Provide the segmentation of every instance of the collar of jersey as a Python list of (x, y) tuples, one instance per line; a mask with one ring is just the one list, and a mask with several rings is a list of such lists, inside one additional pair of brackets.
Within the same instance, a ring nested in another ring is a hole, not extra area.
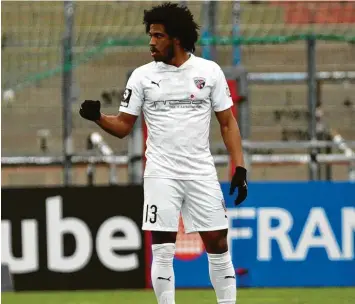
[(191, 53), (190, 52), (190, 57), (179, 67), (178, 67), (171, 65), (166, 64), (162, 62), (158, 62), (157, 65), (160, 69), (172, 71), (175, 71), (182, 70), (188, 67), (189, 66), (191, 66), (195, 56)]

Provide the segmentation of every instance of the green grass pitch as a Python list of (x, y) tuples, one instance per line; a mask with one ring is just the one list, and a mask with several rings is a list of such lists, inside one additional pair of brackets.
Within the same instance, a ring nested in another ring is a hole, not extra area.
[[(32, 292), (2, 293), (2, 304), (121, 304), (125, 303), (134, 304), (156, 304), (154, 293), (150, 290), (136, 290), (132, 291), (100, 291), (84, 292), (80, 291), (68, 292)], [(238, 304), (336, 304), (355, 304), (355, 288), (293, 288), (291, 289), (238, 289)], [(216, 304), (216, 302), (213, 290), (177, 290), (176, 295), (176, 304)]]

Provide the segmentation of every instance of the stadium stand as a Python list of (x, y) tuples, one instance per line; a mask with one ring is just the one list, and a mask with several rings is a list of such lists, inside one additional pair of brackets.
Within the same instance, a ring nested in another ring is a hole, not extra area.
[[(14, 90), (14, 98), (2, 99), (2, 156), (40, 154), (38, 131), (49, 129), (48, 154), (62, 153), (61, 56), (61, 40), (64, 28), (63, 6), (61, 2), (15, 2), (3, 1), (2, 6), (2, 38), (7, 37), (2, 47), (2, 91)], [(331, 36), (336, 35), (344, 38), (327, 41), (317, 41), (317, 71), (355, 71), (355, 45), (345, 42), (355, 35), (355, 3), (294, 4), (261, 2), (256, 4), (242, 3), (241, 34), (245, 37), (260, 37), (264, 39), (264, 44), (242, 45), (242, 62), (248, 72), (306, 72), (306, 45), (304, 41), (282, 44), (268, 43), (267, 37), (301, 35), (309, 32)], [(86, 139), (89, 133), (98, 129), (78, 116), (79, 102), (85, 99), (102, 99), (103, 92), (121, 91), (124, 87), (127, 73), (136, 67), (151, 60), (146, 43), (142, 21), (143, 9), (150, 6), (151, 2), (76, 2), (74, 32), (75, 57), (79, 58), (95, 47), (95, 56), (90, 56), (74, 69), (73, 134), (76, 154), (86, 151)], [(251, 122), (251, 140), (282, 140), (286, 127), (307, 131), (307, 123), (305, 119), (286, 120), (277, 118), (277, 111), (287, 108), (300, 112), (307, 112), (307, 84), (250, 84)], [(355, 88), (353, 84), (327, 83), (322, 85), (322, 102), (325, 121), (340, 132), (348, 140), (355, 140), (355, 111), (346, 106), (346, 101), (354, 102)], [(228, 36), (231, 32), (231, 2), (220, 2), (217, 13), (217, 35)], [(231, 65), (232, 49), (231, 45), (217, 46), (217, 62), (223, 66)], [(284, 171), (262, 167), (252, 178), (280, 179), (285, 176)], [(104, 133), (105, 139), (117, 154), (125, 154), (127, 150), (127, 140), (118, 140)], [(111, 39), (129, 39), (133, 37), (137, 39), (126, 46), (97, 47)], [(212, 145), (221, 141), (215, 118), (211, 127)], [(201, 2), (187, 3), (201, 24)], [(117, 112), (118, 104), (115, 98), (112, 103), (105, 103), (103, 111), (109, 113)], [(294, 173), (297, 180), (307, 178), (304, 168), (298, 173)], [(197, 47), (197, 55), (201, 55), (201, 47)]]

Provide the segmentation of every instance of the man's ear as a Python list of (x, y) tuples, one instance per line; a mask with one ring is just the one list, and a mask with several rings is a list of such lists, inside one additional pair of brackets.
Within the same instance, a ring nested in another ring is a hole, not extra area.
[(177, 38), (173, 38), (173, 41), (175, 45), (180, 46), (180, 40)]

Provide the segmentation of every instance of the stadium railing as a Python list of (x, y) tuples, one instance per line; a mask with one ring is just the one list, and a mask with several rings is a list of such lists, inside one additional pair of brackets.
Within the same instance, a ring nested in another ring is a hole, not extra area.
[[(345, 145), (337, 139), (332, 141), (301, 141), (289, 142), (277, 141), (263, 142), (243, 141), (243, 147), (245, 151), (247, 165), (250, 171), (252, 165), (265, 166), (276, 165), (280, 166), (295, 165), (307, 165), (313, 161), (325, 164), (340, 164), (349, 166), (349, 180), (355, 180), (353, 170), (355, 159), (355, 152), (349, 153), (350, 147), (355, 147), (355, 141), (346, 143), (346, 150), (342, 153), (325, 154), (321, 153), (316, 155), (314, 161), (309, 154), (275, 154), (271, 155), (259, 154), (251, 154), (252, 149), (306, 149), (315, 148), (338, 147), (340, 150)], [(93, 174), (92, 166), (100, 164), (110, 166), (110, 183), (116, 183), (114, 178), (116, 169), (116, 166), (131, 166), (132, 162), (128, 156), (118, 156), (109, 153), (110, 149), (107, 149), (102, 141), (98, 141), (95, 135), (93, 136), (95, 145), (100, 146), (105, 155), (73, 155), (71, 159), (72, 165), (87, 165), (89, 169), (87, 174)], [(13, 157), (2, 157), (1, 162), (3, 167), (20, 166), (39, 166), (64, 165), (64, 156), (15, 156)], [(228, 154), (214, 154), (213, 157), (216, 166), (224, 166), (229, 164), (230, 158)]]

